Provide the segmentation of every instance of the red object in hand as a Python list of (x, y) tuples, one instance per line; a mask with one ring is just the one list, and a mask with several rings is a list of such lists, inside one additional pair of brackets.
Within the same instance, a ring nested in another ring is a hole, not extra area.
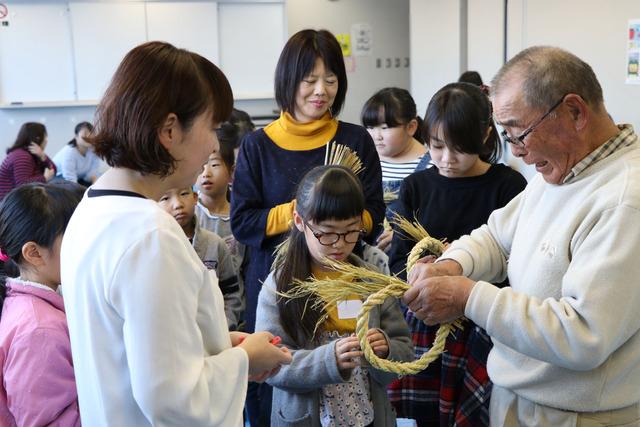
[[(282, 340), (280, 336), (275, 336), (274, 338), (270, 340), (270, 343), (274, 345), (278, 345), (280, 344)], [(245, 337), (246, 336), (243, 336), (239, 338), (239, 340), (238, 344), (242, 343), (244, 341)]]
[(276, 345), (280, 344), (282, 340), (280, 336), (275, 336), (270, 342), (272, 343), (270, 344)]

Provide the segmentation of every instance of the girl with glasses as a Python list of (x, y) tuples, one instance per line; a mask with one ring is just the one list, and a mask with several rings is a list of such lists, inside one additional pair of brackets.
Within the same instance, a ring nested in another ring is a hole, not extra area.
[[(468, 83), (452, 83), (440, 89), (429, 102), (422, 131), (431, 154), (434, 167), (417, 172), (404, 179), (399, 196), (398, 213), (408, 219), (416, 219), (433, 237), (451, 242), (484, 224), (493, 210), (503, 207), (526, 187), (526, 181), (519, 173), (498, 162), (500, 155), (500, 140), (493, 121), (490, 101), (480, 88)], [(443, 356), (435, 361), (419, 374), (405, 377), (393, 383), (389, 391), (390, 399), (400, 416), (416, 419), (419, 426), (443, 425), (463, 425), (482, 426), (488, 424), (488, 408), (491, 386), (486, 370), (486, 359), (492, 343), (486, 333), (469, 321), (465, 321), (463, 330), (448, 338)], [(416, 359), (432, 346), (438, 326), (428, 327), (407, 309), (404, 316), (412, 332)], [(392, 272), (404, 277), (408, 254), (416, 242), (403, 239), (400, 233), (395, 233), (390, 258)]]
[[(355, 335), (356, 317), (362, 302), (355, 298), (338, 304), (326, 313), (311, 307), (306, 298), (288, 299), (278, 297), (275, 291), (288, 292), (293, 288), (295, 279), (328, 278), (339, 274), (325, 267), (325, 257), (363, 267), (365, 263), (351, 252), (364, 232), (362, 218), (365, 207), (365, 200), (360, 182), (349, 169), (337, 166), (321, 166), (313, 169), (304, 176), (297, 190), (293, 222), (286, 244), (279, 254), (273, 270), (267, 278), (258, 300), (256, 327), (280, 336), (284, 345), (291, 349), (293, 354), (292, 364), (267, 381), (274, 387), (271, 426), (307, 425), (312, 426), (384, 426), (395, 425), (395, 417), (386, 395), (386, 386), (396, 376), (373, 368), (365, 369), (361, 366), (362, 351)], [(410, 338), (397, 301), (391, 298), (372, 311), (368, 339), (378, 357), (396, 360), (410, 360), (413, 354)], [(317, 322), (325, 314), (329, 315), (316, 329)]]

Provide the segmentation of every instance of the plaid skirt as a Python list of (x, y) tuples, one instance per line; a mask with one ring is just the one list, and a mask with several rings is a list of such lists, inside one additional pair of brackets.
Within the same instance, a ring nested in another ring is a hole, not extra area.
[[(489, 426), (489, 400), (492, 386), (487, 373), (486, 365), (488, 353), (492, 347), (491, 340), (485, 331), (466, 318), (462, 330), (456, 330), (454, 335), (450, 335), (447, 339), (444, 353), (423, 371), (415, 375), (401, 377), (390, 384), (388, 391), (389, 398), (399, 417), (415, 419), (419, 426)], [(428, 326), (414, 316), (412, 312), (405, 308), (405, 318), (410, 328), (417, 358), (430, 349), (439, 326)]]

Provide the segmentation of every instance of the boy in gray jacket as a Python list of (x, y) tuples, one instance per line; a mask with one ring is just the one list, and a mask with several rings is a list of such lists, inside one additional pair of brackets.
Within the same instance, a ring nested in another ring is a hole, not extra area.
[(197, 201), (197, 195), (191, 187), (171, 189), (161, 196), (159, 203), (162, 208), (176, 219), (189, 239), (198, 256), (209, 270), (214, 270), (218, 278), (218, 283), (224, 298), (225, 312), (227, 319), (229, 330), (236, 330), (240, 321), (244, 306), (243, 287), (237, 276), (233, 259), (223, 239), (214, 233), (198, 226), (195, 215), (195, 208)]

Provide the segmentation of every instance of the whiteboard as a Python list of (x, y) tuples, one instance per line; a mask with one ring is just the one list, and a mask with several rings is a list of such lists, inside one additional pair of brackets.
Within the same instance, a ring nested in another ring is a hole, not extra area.
[(71, 44), (71, 34), (68, 22), (67, 3), (53, 3), (47, 4), (10, 2), (9, 6), (8, 26), (0, 26), (0, 97), (1, 103), (44, 101), (59, 101), (74, 100), (74, 74)]
[(213, 2), (155, 2), (146, 4), (147, 30), (148, 41), (157, 40), (169, 42), (177, 47), (187, 49), (203, 56), (212, 62), (218, 63), (218, 37), (217, 24), (218, 16), (217, 3)]
[[(236, 99), (274, 98), (273, 77), (279, 54), (286, 40), (286, 15), (284, 2), (257, 0), (218, 3), (214, 0), (169, 1), (133, 0), (112, 1), (52, 0), (27, 0), (9, 3), (9, 26), (0, 26), (0, 108), (17, 108), (73, 105), (77, 103), (94, 103), (101, 98), (115, 71), (126, 53), (136, 46), (149, 40), (165, 40), (175, 45), (198, 53), (220, 66), (230, 80)], [(11, 102), (25, 103), (17, 106)]]
[(101, 98), (110, 81), (113, 74), (126, 53), (134, 47), (146, 41), (145, 8), (145, 3), (73, 3), (69, 4), (71, 19), (71, 27), (73, 35), (73, 48), (75, 60), (77, 79), (77, 95), (79, 100), (93, 100)]
[(285, 12), (283, 3), (255, 3), (251, 4), (241, 3), (231, 4), (219, 4), (220, 63), (221, 67), (231, 84), (236, 99), (266, 98), (274, 98), (274, 79), (275, 67), (286, 38)]

